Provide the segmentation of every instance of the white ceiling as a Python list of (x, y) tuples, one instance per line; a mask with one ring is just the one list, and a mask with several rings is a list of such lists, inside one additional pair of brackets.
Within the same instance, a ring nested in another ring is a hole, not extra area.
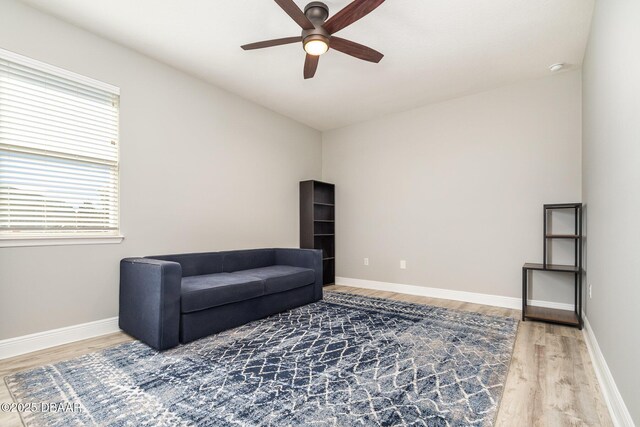
[[(549, 76), (548, 65), (561, 61), (577, 68), (581, 65), (589, 29), (594, 0), (388, 0), (368, 16), (336, 34), (369, 46), (386, 54), (381, 64), (371, 64), (332, 50), (323, 55), (315, 79), (303, 80), (302, 73), (304, 54), (301, 45), (295, 44), (245, 52), (239, 46), (250, 42), (300, 35), (300, 28), (272, 0), (22, 0), (27, 3), (76, 25), (174, 66), (273, 110), (320, 130), (327, 130), (426, 104), (488, 89), (520, 80)], [(324, 0), (334, 14), (351, 0)], [(302, 9), (307, 0), (295, 0)]]

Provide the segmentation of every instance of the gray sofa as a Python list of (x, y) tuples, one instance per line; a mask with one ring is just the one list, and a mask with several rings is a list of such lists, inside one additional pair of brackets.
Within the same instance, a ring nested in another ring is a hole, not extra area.
[(322, 299), (322, 251), (310, 249), (256, 249), (233, 251), (155, 256), (140, 258), (124, 258), (120, 265), (120, 293), (119, 326), (125, 332), (158, 350), (162, 350), (258, 319)]

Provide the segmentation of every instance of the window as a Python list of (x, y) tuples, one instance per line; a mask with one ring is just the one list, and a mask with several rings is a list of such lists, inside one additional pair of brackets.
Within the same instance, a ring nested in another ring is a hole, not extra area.
[(97, 243), (119, 241), (119, 185), (118, 181), (119, 89), (115, 87), (0, 49), (0, 246), (26, 245), (43, 241), (62, 243)]

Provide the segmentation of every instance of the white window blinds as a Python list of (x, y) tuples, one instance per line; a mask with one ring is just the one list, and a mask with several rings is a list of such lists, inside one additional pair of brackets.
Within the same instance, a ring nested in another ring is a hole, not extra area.
[(0, 237), (87, 235), (117, 235), (119, 226), (118, 141), (119, 92), (117, 88), (0, 49)]

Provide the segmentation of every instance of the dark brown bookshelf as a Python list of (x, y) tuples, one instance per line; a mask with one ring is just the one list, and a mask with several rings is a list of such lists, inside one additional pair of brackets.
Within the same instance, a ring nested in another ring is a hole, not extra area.
[[(534, 320), (578, 327), (581, 330), (583, 326), (582, 308), (582, 203), (562, 203), (560, 204), (544, 204), (543, 209), (543, 263), (525, 263), (522, 268), (522, 320)], [(573, 274), (574, 278), (574, 310), (568, 310), (540, 307), (528, 305), (528, 281), (529, 271), (544, 271)], [(569, 239), (574, 241), (574, 264), (569, 266), (549, 263), (549, 256), (548, 243), (554, 239)], [(548, 217), (551, 212), (560, 209), (574, 209), (574, 234), (553, 234), (548, 228)]]
[(300, 182), (300, 248), (322, 249), (323, 263), (323, 279), (324, 285), (334, 284), (335, 280), (335, 188), (333, 184), (312, 180)]

